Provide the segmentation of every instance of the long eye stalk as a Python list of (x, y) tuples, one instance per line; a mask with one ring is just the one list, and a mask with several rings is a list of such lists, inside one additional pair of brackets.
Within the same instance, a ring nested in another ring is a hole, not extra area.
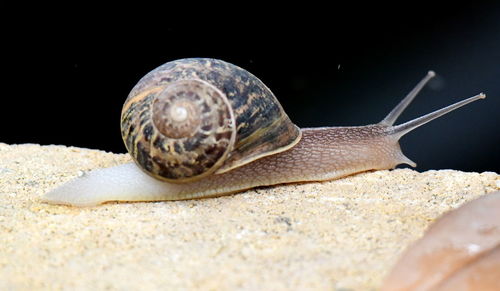
[(392, 126), (401, 114), (414, 99), (421, 90), (435, 75), (434, 71), (429, 71), (427, 74), (415, 87), (379, 124), (389, 127), (387, 129), (388, 134), (395, 136), (399, 139), (406, 134), (422, 125), (465, 105), (478, 100), (486, 98), (486, 95), (482, 93), (458, 102), (443, 108), (427, 114), (399, 125)]

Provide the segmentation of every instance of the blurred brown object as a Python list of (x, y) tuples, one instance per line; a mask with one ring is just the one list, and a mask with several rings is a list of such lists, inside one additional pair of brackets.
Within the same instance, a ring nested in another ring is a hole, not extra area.
[(439, 218), (426, 232), (423, 237), (408, 248), (402, 255), (384, 282), (382, 290), (386, 291), (403, 290), (455, 290), (500, 290), (500, 191), (496, 191), (469, 202)]

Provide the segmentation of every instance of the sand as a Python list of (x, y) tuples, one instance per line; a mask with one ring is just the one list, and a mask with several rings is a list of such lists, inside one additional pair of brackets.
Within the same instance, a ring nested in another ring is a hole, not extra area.
[(427, 226), (443, 213), (481, 195), (500, 189), (500, 176), (494, 172), (468, 173), (450, 170), (419, 172), (409, 169), (369, 172), (334, 181), (259, 188), (230, 196), (198, 200), (148, 203), (112, 203), (86, 209), (40, 203), (40, 195), (87, 170), (116, 165), (130, 160), (127, 155), (64, 146), (8, 145), (0, 143), (0, 290), (235, 290), (373, 290), (377, 288), (400, 254), (407, 245), (420, 237)]

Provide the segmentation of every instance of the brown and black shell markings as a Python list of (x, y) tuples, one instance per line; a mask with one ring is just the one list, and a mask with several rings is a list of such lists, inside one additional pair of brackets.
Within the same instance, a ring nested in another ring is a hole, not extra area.
[[(121, 127), (123, 139), (128, 150), (138, 165), (149, 174), (155, 177), (172, 182), (185, 182), (198, 179), (212, 173), (222, 173), (260, 158), (289, 149), (300, 140), (301, 134), (299, 128), (292, 123), (273, 94), (260, 80), (250, 73), (236, 66), (220, 60), (200, 58), (191, 58), (169, 62), (155, 69), (142, 78), (130, 93), (122, 109)], [(177, 122), (169, 121), (176, 110), (175, 104), (180, 104), (180, 118), (174, 118)]]

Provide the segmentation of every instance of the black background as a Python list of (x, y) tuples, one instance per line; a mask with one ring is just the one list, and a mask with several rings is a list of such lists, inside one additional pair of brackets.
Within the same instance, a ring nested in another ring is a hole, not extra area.
[(499, 161), (500, 93), (500, 4), (446, 5), (408, 3), (404, 6), (370, 7), (360, 3), (347, 7), (249, 7), (242, 3), (240, 7), (201, 7), (194, 4), (189, 7), (130, 6), (126, 7), (21, 7), (5, 11), (11, 17), (3, 23), (3, 86), (0, 122), (0, 142), (11, 144), (24, 143), (61, 144), (124, 153), (119, 128), (119, 118), (122, 104), (131, 89), (144, 74), (167, 61), (185, 57), (211, 57), (223, 59), (246, 69), (260, 78), (276, 95), (292, 120), (301, 127), (361, 125), (379, 122), (431, 68), (439, 74), (424, 90), (397, 122), (403, 122), (481, 92), (487, 93), (488, 99), (469, 105), (418, 129), (401, 139), (401, 145), (406, 155), (418, 164), (418, 170), (449, 168), (468, 171), (500, 171)]

